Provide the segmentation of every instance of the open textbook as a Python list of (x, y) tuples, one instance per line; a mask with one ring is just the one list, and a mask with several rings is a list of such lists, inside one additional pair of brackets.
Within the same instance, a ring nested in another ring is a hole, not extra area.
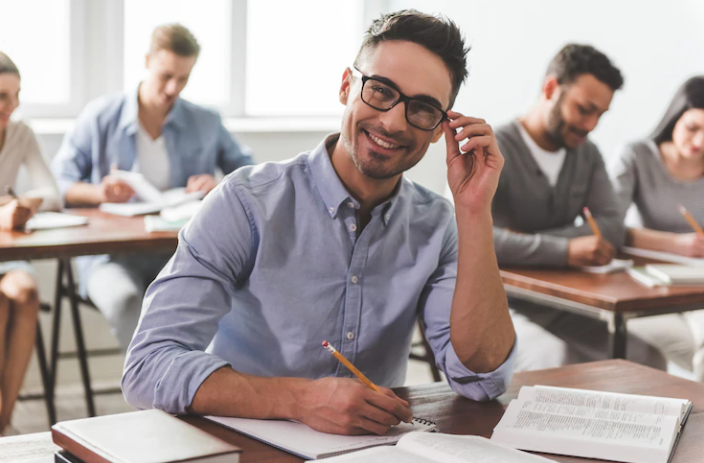
[(391, 427), (388, 433), (382, 436), (374, 435), (352, 436), (346, 435), (328, 434), (314, 430), (306, 425), (298, 422), (282, 420), (264, 420), (211, 416), (205, 416), (208, 419), (273, 446), (307, 459), (316, 459), (339, 455), (367, 448), (380, 446), (393, 445), (404, 435), (414, 431), (436, 432), (437, 428), (433, 422), (414, 417), (414, 424), (404, 423)]
[(122, 171), (111, 171), (111, 175), (116, 177), (122, 180), (130, 186), (135, 192), (135, 196), (138, 201), (132, 201), (125, 203), (104, 203), (100, 206), (100, 210), (108, 213), (125, 216), (132, 216), (150, 214), (158, 212), (165, 208), (178, 206), (190, 201), (196, 201), (202, 199), (205, 194), (201, 191), (187, 193), (185, 188), (175, 188), (162, 192), (148, 182), (141, 173)]
[(378, 447), (324, 460), (331, 463), (459, 463), (547, 463), (551, 461), (539, 456), (528, 454), (478, 436), (460, 436), (445, 434), (433, 434), (412, 432), (403, 436), (394, 447)]
[(548, 453), (635, 463), (667, 463), (679, 438), (681, 430), (692, 408), (692, 403), (687, 400), (542, 386), (523, 386), (520, 391), (518, 399), (511, 401), (503, 417), (495, 428), (491, 440), (519, 449)]

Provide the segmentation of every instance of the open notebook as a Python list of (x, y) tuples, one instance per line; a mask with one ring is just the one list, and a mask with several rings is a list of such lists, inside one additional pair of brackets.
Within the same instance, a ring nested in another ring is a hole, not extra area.
[(437, 432), (435, 423), (415, 417), (413, 425), (405, 423), (392, 427), (386, 435), (382, 436), (371, 435), (361, 436), (352, 436), (329, 434), (316, 431), (304, 424), (292, 421), (276, 420), (261, 420), (225, 417), (211, 416), (205, 416), (208, 419), (273, 446), (307, 459), (316, 459), (329, 457), (367, 448), (386, 445), (393, 445), (404, 435), (414, 431)]

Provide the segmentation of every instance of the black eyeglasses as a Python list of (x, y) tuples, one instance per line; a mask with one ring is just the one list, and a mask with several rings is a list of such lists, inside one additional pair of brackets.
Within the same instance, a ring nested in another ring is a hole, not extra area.
[(361, 76), (362, 84), (361, 97), (362, 101), (374, 109), (385, 112), (390, 110), (400, 103), (405, 103), (405, 116), (408, 123), (417, 128), (426, 131), (431, 131), (437, 128), (448, 117), (446, 112), (432, 104), (419, 98), (411, 97), (406, 96), (397, 89), (386, 83), (378, 79), (364, 75), (359, 69), (353, 67)]

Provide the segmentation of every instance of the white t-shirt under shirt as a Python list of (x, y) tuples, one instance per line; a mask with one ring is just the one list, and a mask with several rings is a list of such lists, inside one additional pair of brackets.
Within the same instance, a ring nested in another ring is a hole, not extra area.
[(518, 125), (521, 136), (529, 149), (541, 170), (546, 176), (550, 185), (554, 187), (556, 185), (566, 154), (566, 148), (561, 148), (556, 151), (548, 151), (543, 149), (533, 140), (520, 121)]
[(170, 173), (170, 164), (167, 150), (165, 144), (163, 135), (160, 135), (155, 141), (151, 136), (139, 123), (136, 142), (137, 161), (134, 166), (133, 170), (142, 174), (148, 182), (162, 192), (171, 188)]

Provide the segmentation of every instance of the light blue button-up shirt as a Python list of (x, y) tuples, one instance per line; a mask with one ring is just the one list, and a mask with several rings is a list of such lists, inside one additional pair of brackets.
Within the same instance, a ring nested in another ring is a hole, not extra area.
[[(511, 377), (515, 346), (507, 361), (492, 373), (475, 374), (461, 363), (450, 342), (450, 312), (457, 272), (457, 229), (452, 207), (447, 200), (404, 178), (394, 196), (373, 209), (371, 220), (360, 233), (357, 211), (359, 205), (337, 177), (324, 142), (313, 151), (284, 162), (243, 168), (230, 175), (209, 195), (197, 216), (181, 231), (177, 252), (146, 293), (141, 320), (127, 354), (122, 386), (126, 399), (137, 408), (159, 408), (172, 413), (185, 413), (201, 383), (216, 370), (227, 365), (241, 372), (267, 377), (278, 376), (315, 378), (354, 376), (320, 345), (327, 340), (374, 382), (387, 387), (403, 386), (415, 322), (421, 316), (438, 365), (446, 374), (454, 391), (476, 400), (493, 399), (504, 392)], [(334, 143), (337, 134), (325, 140)]]
[[(101, 97), (88, 104), (76, 121), (74, 129), (65, 136), (59, 151), (52, 161), (52, 170), (57, 180), (62, 198), (71, 186), (77, 182), (100, 184), (103, 177), (109, 174), (112, 166), (128, 171), (132, 171), (137, 160), (136, 136), (139, 129), (138, 110), (138, 89), (130, 93)], [(170, 188), (185, 187), (190, 176), (201, 174), (214, 175), (217, 167), (226, 175), (242, 166), (254, 164), (250, 150), (236, 142), (223, 125), (220, 116), (215, 112), (178, 98), (175, 102), (163, 125), (162, 134), (169, 159), (170, 179)], [(107, 261), (107, 256), (91, 256), (76, 259), (81, 277), (81, 291), (85, 297), (86, 277), (95, 263)]]

